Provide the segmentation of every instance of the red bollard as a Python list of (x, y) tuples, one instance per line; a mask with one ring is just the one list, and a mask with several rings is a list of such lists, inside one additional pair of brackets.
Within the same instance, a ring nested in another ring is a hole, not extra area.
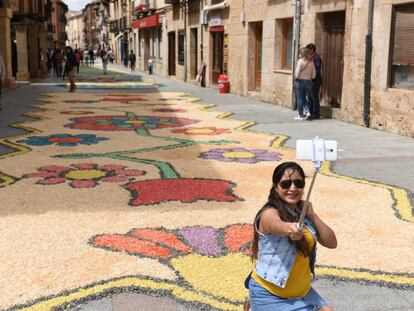
[(223, 94), (224, 93), (229, 93), (230, 89), (230, 86), (227, 75), (223, 74), (221, 74), (218, 79), (219, 92)]

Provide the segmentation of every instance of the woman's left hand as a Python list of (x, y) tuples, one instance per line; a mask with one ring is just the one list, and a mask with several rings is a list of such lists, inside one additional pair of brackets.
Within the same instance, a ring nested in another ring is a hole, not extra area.
[[(314, 218), (315, 214), (316, 215), (314, 211), (313, 206), (311, 202), (308, 202), (308, 206), (307, 209), (306, 214), (305, 216), (310, 219)], [(301, 201), (299, 205), (299, 208), (302, 210), (305, 204), (305, 201)]]

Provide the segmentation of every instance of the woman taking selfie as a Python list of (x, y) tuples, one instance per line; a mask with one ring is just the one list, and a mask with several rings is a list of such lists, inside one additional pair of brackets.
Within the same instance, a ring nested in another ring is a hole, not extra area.
[(255, 229), (252, 247), (252, 257), (256, 262), (256, 266), (248, 282), (250, 301), (252, 311), (267, 311), (320, 310), (324, 311), (333, 310), (327, 304), (311, 286), (311, 280), (314, 269), (317, 242), (326, 248), (336, 248), (337, 244), (336, 236), (332, 229), (319, 218), (310, 202), (309, 203), (304, 223), (303, 229), (298, 229), (298, 222), (304, 202), (302, 200), (305, 184), (305, 175), (303, 170), (296, 162), (285, 162), (276, 167), (273, 173), (273, 182), (267, 202), (259, 211), (255, 217), (254, 224)]

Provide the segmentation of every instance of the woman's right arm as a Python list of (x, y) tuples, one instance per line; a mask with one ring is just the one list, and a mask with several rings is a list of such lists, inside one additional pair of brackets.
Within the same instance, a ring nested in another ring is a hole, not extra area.
[(282, 221), (277, 210), (272, 208), (267, 208), (262, 214), (260, 218), (259, 231), (264, 234), (274, 234), (284, 236), (290, 236), (292, 240), (300, 240), (303, 236), (303, 231), (297, 229), (297, 223), (286, 222)]
[(299, 60), (296, 67), (295, 72), (295, 78), (298, 79), (299, 77), (300, 72), (301, 74), (301, 70), (302, 62), (300, 58)]

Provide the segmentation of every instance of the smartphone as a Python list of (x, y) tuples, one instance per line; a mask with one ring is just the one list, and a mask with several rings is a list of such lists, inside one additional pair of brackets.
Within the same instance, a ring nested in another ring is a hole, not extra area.
[(321, 161), (319, 162), (326, 161), (337, 161), (337, 142), (332, 140), (326, 140), (319, 138), (315, 138), (311, 140), (296, 140), (296, 158), (299, 160), (304, 160)]

